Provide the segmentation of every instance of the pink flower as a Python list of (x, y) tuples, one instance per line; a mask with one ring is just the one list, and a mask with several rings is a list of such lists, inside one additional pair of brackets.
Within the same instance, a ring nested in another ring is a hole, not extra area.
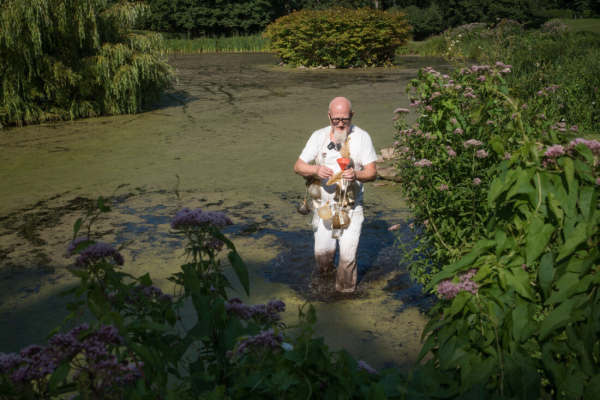
[(575, 133), (578, 132), (579, 129), (577, 125), (574, 125), (570, 127), (570, 131), (575, 132)]
[(463, 144), (465, 148), (469, 148), (470, 146), (475, 147), (481, 146), (483, 143), (480, 141), (474, 139), (470, 139), (466, 141)]
[(433, 111), (433, 108), (432, 107), (428, 105), (425, 109), (425, 111), (429, 111), (427, 112), (432, 111)]
[(445, 191), (449, 189), (449, 186), (445, 184), (441, 184), (438, 189), (438, 190), (443, 191)]
[(361, 361), (358, 362), (358, 367), (356, 368), (360, 371), (361, 370), (367, 371), (365, 372), (372, 374), (377, 374), (377, 371), (371, 367), (365, 362), (361, 360)]
[(456, 118), (452, 118), (450, 121), (451, 123), (456, 125), (458, 122)]
[(543, 96), (546, 94), (541, 90), (537, 92), (537, 95), (539, 96)]
[(560, 156), (565, 154), (565, 150), (564, 146), (558, 144), (548, 147), (548, 148), (545, 153), (545, 157), (552, 158), (556, 158)]
[(483, 75), (481, 75), (476, 79), (481, 82), (485, 82), (486, 81), (486, 77)]
[(509, 159), (511, 158), (511, 154), (507, 152), (505, 152), (503, 158), (504, 159)]
[(486, 125), (490, 125), (494, 124), (494, 121), (490, 120), (486, 122)]
[(448, 152), (448, 155), (451, 157), (456, 157), (457, 155), (457, 154), (454, 150), (450, 149)]
[(476, 151), (476, 157), (481, 158), (485, 158), (489, 155), (485, 150), (481, 149)]
[(456, 128), (458, 129), (455, 129), (453, 133), (460, 134), (462, 134), (464, 131), (460, 128)]
[(419, 161), (414, 163), (415, 166), (420, 167), (428, 167), (432, 165), (432, 162), (426, 159), (423, 159)]
[(397, 114), (402, 113), (409, 113), (410, 111), (410, 110), (403, 108), (398, 108), (393, 112)]
[(396, 224), (391, 226), (387, 229), (390, 231), (398, 230), (400, 228), (400, 224)]
[(480, 178), (476, 178), (473, 180), (473, 184), (477, 186), (481, 184), (481, 180)]

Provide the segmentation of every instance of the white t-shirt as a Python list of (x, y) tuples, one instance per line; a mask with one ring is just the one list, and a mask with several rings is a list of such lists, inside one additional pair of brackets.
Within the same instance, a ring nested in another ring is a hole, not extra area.
[[(317, 164), (324, 165), (332, 169), (334, 174), (342, 170), (336, 160), (342, 156), (339, 151), (335, 149), (330, 150), (326, 147), (330, 142), (331, 125), (314, 132), (307, 143), (299, 158), (307, 163), (311, 163), (316, 160)], [(354, 168), (357, 172), (363, 170), (365, 165), (377, 161), (377, 156), (370, 137), (368, 133), (352, 124), (348, 138), (350, 150), (350, 157), (354, 162)], [(321, 200), (333, 203), (333, 199), (337, 185), (326, 185), (327, 180), (321, 178)], [(362, 206), (364, 188), (361, 182), (355, 181), (359, 189), (356, 191), (355, 206)]]

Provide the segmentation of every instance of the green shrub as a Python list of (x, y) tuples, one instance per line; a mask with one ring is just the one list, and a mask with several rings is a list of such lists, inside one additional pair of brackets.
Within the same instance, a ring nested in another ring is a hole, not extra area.
[(447, 393), (494, 396), (505, 398), (595, 398), (600, 380), (600, 325), (598, 321), (600, 310), (600, 294), (597, 289), (600, 283), (600, 141), (577, 139), (565, 145), (557, 144), (555, 135), (541, 143), (529, 139), (530, 125), (518, 123), (515, 130), (523, 145), (509, 159), (502, 162), (487, 194), (487, 205), (492, 212), (488, 219), (486, 236), (476, 243), (471, 252), (433, 277), (427, 289), (437, 286), (437, 292), (444, 298), (430, 313), (430, 320), (423, 336), (428, 338), (421, 352), (422, 357), (431, 351), (434, 356), (427, 362), (445, 377)]
[(26, 0), (0, 2), (0, 125), (17, 125), (101, 115), (112, 115), (136, 112), (153, 100), (169, 86), (169, 80), (174, 77), (174, 72), (162, 56), (160, 35), (134, 33), (132, 29), (137, 17), (145, 12), (146, 8), (142, 3), (116, 2), (105, 0), (41, 0), (33, 2)]
[(417, 397), (426, 387), (429, 398), (587, 398), (595, 396), (600, 379), (600, 326), (598, 322), (600, 295), (597, 291), (600, 271), (600, 141), (567, 138), (580, 130), (572, 121), (561, 121), (559, 108), (552, 99), (560, 94), (555, 87), (541, 88), (538, 95), (527, 102), (517, 98), (507, 81), (512, 69), (501, 63), (457, 70), (449, 77), (426, 67), (409, 86), (415, 106), (424, 111), (414, 127), (408, 127), (401, 118), (410, 111), (398, 108), (398, 171), (403, 180), (403, 192), (414, 211), (414, 228), (417, 232), (417, 246), (408, 258), (415, 258), (409, 267), (414, 277), (442, 299), (429, 314), (430, 320), (422, 335), (426, 340), (419, 357), (429, 357), (426, 364), (415, 369), (403, 387), (409, 397)]
[(268, 26), (265, 34), (271, 41), (271, 47), (283, 61), (293, 66), (315, 66), (332, 64), (344, 68), (351, 66), (357, 67), (387, 65), (393, 61), (396, 49), (409, 39), (409, 27), (402, 13), (388, 13), (368, 8), (354, 10), (342, 8), (335, 8), (321, 11), (302, 10), (280, 18)]

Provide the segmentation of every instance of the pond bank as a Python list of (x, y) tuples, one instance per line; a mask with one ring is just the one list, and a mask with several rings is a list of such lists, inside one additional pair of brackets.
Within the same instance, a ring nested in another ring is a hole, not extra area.
[(430, 66), (443, 71), (442, 60), (408, 56), (398, 57), (397, 68), (340, 70), (299, 70), (276, 67), (277, 59), (265, 53), (171, 55), (171, 63), (178, 69), (179, 81), (158, 107), (140, 114), (9, 129), (0, 133), (0, 144), (4, 150), (0, 160), (0, 317), (0, 351), (9, 352), (42, 340), (49, 329), (59, 324), (65, 314), (63, 301), (55, 298), (56, 293), (76, 283), (65, 268), (72, 262), (64, 253), (75, 222), (100, 195), (112, 198), (113, 211), (100, 219), (93, 232), (105, 242), (130, 243), (123, 252), (126, 258), (125, 271), (135, 275), (150, 272), (158, 285), (168, 288), (166, 279), (183, 261), (180, 241), (169, 233), (168, 219), (183, 206), (226, 212), (236, 224), (226, 230), (251, 271), (251, 303), (280, 298), (288, 304), (284, 322), (291, 326), (297, 321), (297, 307), (309, 299), (316, 305), (319, 319), (316, 329), (334, 349), (344, 348), (377, 368), (393, 365), (405, 368), (413, 364), (420, 347), (420, 334), (425, 321), (419, 310), (426, 302), (398, 264), (399, 252), (387, 227), (411, 217), (395, 186), (365, 186), (365, 223), (359, 249), (359, 291), (344, 298), (331, 293), (331, 281), (319, 281), (313, 276), (312, 241), (307, 218), (294, 210), (303, 195), (303, 179), (293, 174), (292, 167), (312, 131), (327, 125), (326, 109), (330, 99), (341, 94), (351, 99), (356, 114), (353, 122), (370, 133), (377, 150), (393, 144), (393, 109), (409, 107), (405, 87), (419, 67)]

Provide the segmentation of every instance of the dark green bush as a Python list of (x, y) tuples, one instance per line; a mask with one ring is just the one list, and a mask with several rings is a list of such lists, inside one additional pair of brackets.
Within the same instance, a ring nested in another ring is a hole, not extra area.
[(409, 39), (409, 26), (403, 13), (388, 13), (368, 8), (354, 10), (342, 8), (335, 8), (330, 10), (317, 11), (303, 10), (278, 19), (267, 27), (265, 36), (271, 39), (271, 47), (283, 61), (293, 66), (315, 66), (332, 64), (338, 67), (346, 68), (351, 67), (390, 65), (395, 55), (395, 51)]

